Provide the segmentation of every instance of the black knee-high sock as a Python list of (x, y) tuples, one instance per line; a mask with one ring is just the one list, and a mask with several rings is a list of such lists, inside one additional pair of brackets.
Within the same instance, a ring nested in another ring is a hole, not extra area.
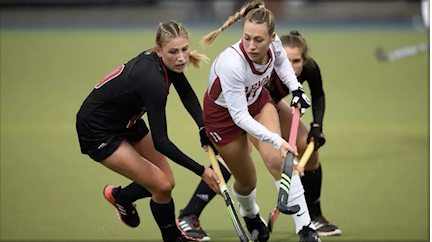
[(155, 202), (151, 198), (150, 204), (151, 210), (155, 220), (159, 227), (161, 232), (162, 236), (164, 242), (174, 242), (181, 234), (181, 233), (176, 224), (175, 217), (175, 208), (174, 203), (172, 198), (168, 204), (160, 204)]
[(301, 178), (302, 182), (305, 192), (305, 197), (311, 218), (313, 219), (313, 218), (321, 215), (322, 214), (321, 210), (320, 201), (321, 190), (322, 178), (322, 174), (321, 163), (318, 168), (315, 170), (310, 171), (306, 171), (304, 172), (304, 176)]
[(151, 197), (152, 195), (148, 190), (137, 183), (133, 182), (126, 187), (118, 191), (115, 197), (117, 203), (123, 206), (127, 206), (131, 204), (137, 200), (142, 198)]
[[(198, 218), (205, 207), (213, 198), (216, 194), (203, 180), (201, 180), (193, 195), (190, 200), (188, 204), (181, 212), (180, 217), (186, 216), (192, 214), (196, 215)], [(218, 161), (222, 174), (224, 178), (225, 182), (227, 182), (231, 176), (231, 174), (225, 166)], [(212, 168), (212, 166), (209, 167)]]

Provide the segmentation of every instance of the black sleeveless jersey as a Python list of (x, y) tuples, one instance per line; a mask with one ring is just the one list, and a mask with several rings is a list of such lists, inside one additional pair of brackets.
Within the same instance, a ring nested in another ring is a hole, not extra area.
[(141, 53), (136, 57), (118, 67), (97, 84), (82, 105), (77, 115), (77, 124), (83, 125), (89, 130), (98, 134), (120, 134), (138, 121), (147, 112), (151, 132), (155, 148), (160, 152), (175, 162), (191, 170), (200, 176), (204, 172), (204, 167), (195, 162), (184, 154), (168, 139), (166, 117), (166, 105), (170, 85), (173, 84), (179, 95), (184, 105), (199, 127), (203, 127), (202, 111), (201, 106), (194, 92), (187, 79), (183, 73), (176, 73), (169, 70), (155, 52), (149, 50)]

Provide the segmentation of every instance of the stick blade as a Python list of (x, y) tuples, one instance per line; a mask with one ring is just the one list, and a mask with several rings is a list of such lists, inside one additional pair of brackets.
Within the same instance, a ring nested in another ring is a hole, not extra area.
[(383, 49), (380, 47), (379, 47), (375, 49), (375, 56), (377, 60), (382, 61), (387, 61), (389, 60), (387, 55), (385, 54)]
[(284, 214), (290, 215), (295, 214), (300, 211), (300, 207), (299, 205), (289, 206), (284, 206), (278, 205), (278, 207), (279, 211), (283, 213)]

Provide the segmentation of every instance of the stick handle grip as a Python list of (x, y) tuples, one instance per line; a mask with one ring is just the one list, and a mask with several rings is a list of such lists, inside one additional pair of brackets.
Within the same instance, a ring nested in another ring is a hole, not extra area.
[(292, 120), (290, 132), (289, 141), (288, 143), (292, 146), (294, 147), (296, 145), (296, 141), (297, 137), (299, 123), (300, 117), (300, 112), (298, 107), (295, 107), (295, 111), (293, 115)]
[(220, 187), (224, 186), (226, 185), (224, 179), (224, 178), (220, 169), (219, 163), (216, 158), (216, 156), (213, 150), (210, 146), (206, 146), (208, 147), (208, 152), (211, 163), (213, 167), (213, 169), (218, 177), (220, 181), (219, 186)]

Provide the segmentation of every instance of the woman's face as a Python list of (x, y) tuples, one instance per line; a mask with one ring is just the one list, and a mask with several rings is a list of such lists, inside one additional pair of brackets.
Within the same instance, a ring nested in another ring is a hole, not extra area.
[(182, 36), (178, 36), (171, 39), (164, 43), (161, 49), (157, 45), (155, 49), (159, 57), (161, 57), (164, 63), (171, 71), (179, 73), (183, 72), (187, 65), (190, 54), (189, 43), (187, 38)]
[(243, 28), (243, 35), (242, 40), (245, 51), (250, 60), (258, 64), (266, 64), (262, 63), (266, 56), (269, 48), (270, 43), (274, 40), (275, 34), (270, 35), (269, 30), (267, 24), (257, 24), (249, 21), (245, 21)]
[(293, 68), (295, 72), (296, 76), (299, 76), (301, 73), (303, 69), (304, 63), (304, 59), (302, 56), (302, 48), (298, 47), (294, 47), (284, 46), (284, 48), (287, 54), (287, 56), (290, 61)]

